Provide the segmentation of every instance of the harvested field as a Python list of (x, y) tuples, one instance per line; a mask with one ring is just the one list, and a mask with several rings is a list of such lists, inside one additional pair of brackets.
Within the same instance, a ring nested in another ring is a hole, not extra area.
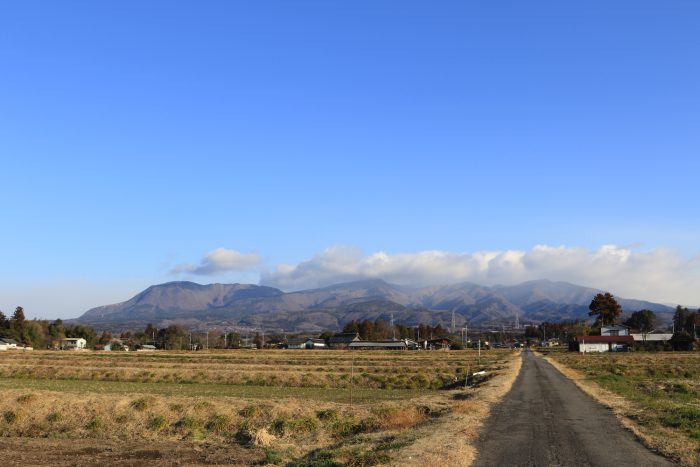
[[(472, 398), (474, 389), (442, 390), (464, 380), (464, 375), (483, 369), (493, 376), (512, 364), (514, 354), (508, 351), (484, 351), (479, 365), (474, 351), (434, 352), (261, 351), (239, 351), (138, 353), (56, 352), (8, 352), (0, 355), (0, 436), (0, 452), (7, 452), (26, 442), (23, 457), (16, 462), (42, 463), (30, 456), (40, 454), (42, 443), (65, 446), (51, 452), (72, 452), (79, 448), (83, 459), (90, 459), (90, 449), (96, 449), (93, 458), (128, 463), (136, 460), (127, 456), (119, 458), (119, 445), (127, 452), (150, 452), (155, 463), (173, 464), (172, 452), (180, 450), (189, 463), (269, 464), (328, 465), (370, 465), (389, 462), (397, 452), (415, 442), (418, 428), (452, 411), (455, 392)], [(98, 451), (103, 443), (110, 446), (111, 452)], [(67, 440), (81, 440), (78, 447)]]
[(700, 354), (696, 352), (672, 352), (644, 353), (640, 352), (599, 354), (581, 354), (570, 352), (550, 352), (548, 358), (592, 396), (613, 408), (626, 425), (631, 429), (650, 447), (686, 465), (700, 465)]

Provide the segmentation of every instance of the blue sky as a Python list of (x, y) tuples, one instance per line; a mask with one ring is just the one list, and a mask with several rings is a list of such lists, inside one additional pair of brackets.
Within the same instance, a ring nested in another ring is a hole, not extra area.
[[(552, 279), (588, 280), (594, 286), (638, 293), (650, 299), (700, 304), (698, 291), (700, 135), (700, 5), (696, 2), (387, 2), (227, 2), (47, 2), (28, 1), (2, 5), (0, 12), (0, 226), (0, 309), (8, 313), (23, 304), (29, 316), (74, 317), (93, 306), (124, 300), (150, 284), (172, 280), (265, 282), (291, 289), (325, 281), (298, 277), (301, 266), (313, 264), (316, 277), (393, 276), (366, 265), (379, 253), (420, 263), (421, 252), (438, 251), (459, 263), (482, 252), (517, 252), (529, 274), (454, 275), (455, 280), (509, 281), (548, 275)], [(537, 244), (585, 253), (577, 262), (531, 267)], [(613, 251), (629, 251), (634, 260), (603, 274), (593, 259)], [(216, 249), (234, 253), (225, 267), (197, 269)], [(335, 273), (322, 270), (331, 254)], [(571, 271), (593, 267), (582, 278)], [(235, 253), (252, 259), (238, 265)], [(414, 281), (428, 281), (425, 268)], [(638, 277), (639, 270), (662, 273)]]

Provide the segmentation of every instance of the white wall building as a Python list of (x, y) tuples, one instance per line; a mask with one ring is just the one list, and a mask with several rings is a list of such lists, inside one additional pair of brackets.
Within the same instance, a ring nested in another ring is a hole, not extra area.
[(601, 327), (601, 336), (629, 336), (629, 327), (622, 325), (610, 325)]
[(84, 338), (66, 338), (61, 340), (61, 349), (66, 350), (80, 350), (86, 348), (87, 342)]

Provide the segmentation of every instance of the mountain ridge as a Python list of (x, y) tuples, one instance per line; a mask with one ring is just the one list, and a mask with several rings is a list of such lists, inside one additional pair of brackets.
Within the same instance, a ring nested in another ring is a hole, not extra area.
[[(450, 325), (453, 311), (457, 326), (500, 326), (513, 323), (517, 318), (520, 323), (588, 319), (588, 306), (593, 297), (602, 290), (559, 281), (541, 279), (513, 285), (484, 286), (468, 282), (437, 286), (413, 288), (389, 283), (381, 279), (365, 280), (335, 284), (320, 288), (289, 292), (263, 285), (245, 284), (200, 284), (188, 281), (175, 281), (150, 286), (127, 301), (90, 309), (73, 321), (107, 329), (139, 328), (150, 322), (160, 326), (179, 322), (194, 328), (238, 326), (313, 332), (326, 329), (340, 329), (347, 322), (353, 320), (388, 318), (393, 313), (396, 322), (411, 325), (422, 323)], [(674, 309), (665, 305), (641, 300), (617, 298), (627, 314), (645, 307), (659, 314), (662, 321), (668, 320)]]

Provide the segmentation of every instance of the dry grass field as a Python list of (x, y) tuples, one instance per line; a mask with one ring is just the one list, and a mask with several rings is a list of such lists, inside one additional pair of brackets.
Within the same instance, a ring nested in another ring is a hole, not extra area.
[(612, 407), (629, 428), (633, 429), (646, 444), (685, 465), (700, 465), (700, 352), (670, 352), (648, 353), (637, 352), (610, 354), (582, 354), (566, 352), (552, 352), (547, 356), (555, 362), (565, 367), (559, 367), (593, 396)]
[(0, 455), (12, 464), (51, 464), (67, 459), (83, 464), (117, 462), (122, 464), (155, 463), (258, 465), (371, 465), (388, 463), (420, 438), (421, 429), (455, 410), (464, 410), (465, 402), (480, 391), (474, 388), (443, 390), (464, 379), (464, 375), (483, 369), (495, 376), (513, 365), (514, 354), (509, 351), (482, 352), (481, 364), (477, 364), (475, 351), (429, 352), (265, 351), (242, 350), (236, 351), (137, 353), (59, 352), (3, 352), (0, 356)]

